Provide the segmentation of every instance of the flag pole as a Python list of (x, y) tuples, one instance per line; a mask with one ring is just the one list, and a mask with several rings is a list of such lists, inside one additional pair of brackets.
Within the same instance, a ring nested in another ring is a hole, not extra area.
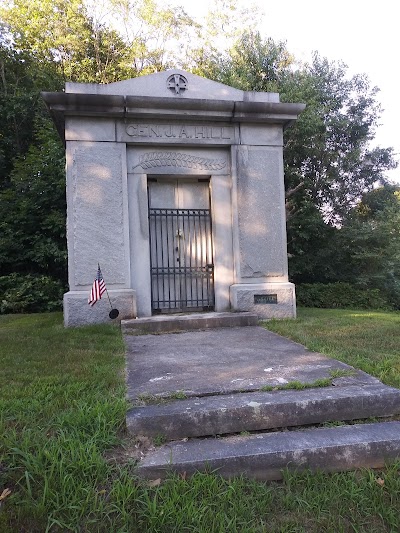
[(106, 285), (101, 271), (100, 265), (98, 262), (98, 270), (99, 270), (104, 283), (105, 292), (106, 292), (109, 302), (111, 310), (109, 314), (110, 319), (114, 319), (118, 317), (119, 316), (119, 312), (118, 309), (114, 309), (112, 305), (108, 290)]
[[(107, 288), (106, 283), (105, 285), (105, 289), (110, 305), (111, 309), (113, 308), (112, 305), (111, 301)], [(100, 265), (98, 262), (98, 268), (100, 271), (102, 277), (103, 277), (102, 274), (101, 267), (100, 269)], [(104, 281), (104, 278), (103, 279)], [(105, 284), (105, 281), (104, 282)]]

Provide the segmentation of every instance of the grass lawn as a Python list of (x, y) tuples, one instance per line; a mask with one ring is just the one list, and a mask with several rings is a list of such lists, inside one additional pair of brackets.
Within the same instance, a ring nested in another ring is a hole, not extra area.
[(385, 383), (400, 388), (400, 312), (360, 311), (352, 310), (313, 309), (301, 308), (298, 314), (298, 320), (274, 320), (265, 324), (268, 329), (302, 344), (314, 351), (320, 352), (360, 369), (375, 376)]
[[(64, 330), (61, 314), (0, 316), (0, 533), (59, 531), (125, 533), (144, 532), (245, 532), (400, 532), (400, 463), (382, 471), (364, 471), (335, 474), (286, 474), (283, 482), (266, 484), (239, 478), (228, 482), (215, 475), (199, 474), (190, 479), (172, 478), (158, 486), (151, 487), (134, 478), (134, 462), (120, 465), (108, 459), (107, 451), (124, 443), (125, 400), (123, 343), (119, 329), (112, 326), (97, 326)], [(335, 357), (375, 375), (388, 384), (400, 387), (400, 313), (300, 309), (298, 321), (269, 321), (268, 327), (309, 347)], [(8, 496), (2, 495), (4, 489), (12, 491)]]

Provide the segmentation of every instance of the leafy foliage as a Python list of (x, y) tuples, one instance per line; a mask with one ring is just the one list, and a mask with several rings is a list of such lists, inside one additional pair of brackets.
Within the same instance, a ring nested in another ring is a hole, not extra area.
[(38, 312), (59, 310), (61, 307), (63, 293), (65, 289), (60, 280), (55, 280), (48, 276), (27, 274), (25, 275), (14, 273), (7, 276), (0, 277), (0, 314)]
[(335, 245), (337, 234), (337, 228), (325, 223), (321, 213), (311, 200), (305, 200), (298, 209), (295, 216), (288, 221), (288, 254), (290, 277), (296, 283), (311, 283), (316, 282), (325, 283), (342, 279), (343, 267)]
[(363, 289), (349, 283), (341, 282), (324, 284), (320, 283), (304, 284), (297, 285), (296, 290), (297, 302), (299, 306), (308, 307), (324, 308), (353, 309), (391, 309), (390, 305), (379, 290), (370, 288)]
[[(304, 238), (298, 239), (290, 245), (297, 246), (297, 255), (290, 259), (292, 274), (297, 283), (303, 284), (299, 293), (299, 302), (307, 306), (326, 307), (320, 304), (320, 300), (332, 298), (332, 307), (338, 306), (339, 298), (330, 291), (343, 286), (339, 282), (349, 282), (349, 294), (354, 294), (354, 306), (357, 301), (364, 309), (364, 302), (356, 295), (357, 291), (367, 295), (370, 290), (379, 290), (380, 298), (374, 296), (377, 308), (381, 307), (381, 299), (385, 300), (389, 306), (400, 309), (400, 191), (398, 186), (387, 185), (364, 194), (361, 201), (349, 212), (341, 227), (332, 227), (319, 220), (318, 224), (304, 220)], [(347, 305), (348, 299), (344, 292), (340, 296)], [(302, 296), (304, 288), (306, 289), (306, 301)], [(324, 288), (319, 283), (333, 284)], [(315, 287), (309, 287), (306, 283), (314, 283)], [(311, 233), (314, 239), (307, 239)], [(315, 298), (314, 304), (311, 298)], [(312, 234), (310, 228), (314, 229)]]
[(345, 64), (331, 62), (315, 53), (310, 64), (298, 66), (283, 41), (275, 43), (271, 38), (265, 39), (258, 32), (245, 32), (229, 53), (216, 59), (211, 72), (220, 81), (244, 90), (269, 91), (279, 92), (281, 100), (285, 102), (305, 102), (306, 107), (297, 120), (285, 133), (285, 170), (289, 220), (301, 209), (304, 202), (310, 202), (320, 211), (327, 222), (340, 221), (366, 190), (371, 190), (375, 183), (385, 183), (384, 171), (395, 167), (392, 149), (370, 148), (369, 144), (374, 136), (381, 110), (377, 99), (378, 89), (371, 86), (366, 75), (349, 76)]
[(341, 221), (360, 198), (364, 192), (372, 189), (374, 185), (387, 183), (383, 172), (396, 166), (391, 148), (371, 148), (370, 143), (374, 136), (381, 109), (376, 99), (378, 88), (371, 87), (366, 75), (348, 76), (347, 69), (342, 63), (331, 63), (315, 54), (311, 64), (301, 70), (290, 73), (284, 78), (280, 92), (283, 101), (304, 101), (307, 105), (306, 109), (300, 116), (298, 121), (285, 134), (285, 170), (289, 218), (295, 215), (305, 200), (310, 201), (318, 208), (326, 222), (334, 224)]
[(372, 191), (363, 195), (363, 199), (351, 213), (339, 233), (338, 247), (348, 265), (348, 277), (353, 279), (360, 287), (378, 287), (395, 308), (400, 309), (400, 188), (395, 186), (387, 186)]
[(0, 243), (0, 254), (1, 276), (14, 272), (25, 273), (41, 273), (65, 281), (66, 275), (66, 241), (65, 222), (66, 210), (64, 164), (64, 151), (60, 141), (56, 137), (50, 120), (48, 119), (38, 127), (32, 143), (26, 154), (19, 156), (14, 163), (14, 167), (11, 173), (9, 186), (0, 192), (0, 229), (2, 236)]
[(210, 77), (222, 83), (248, 91), (277, 91), (280, 87), (280, 83), (294, 62), (294, 58), (288, 51), (284, 42), (275, 42), (272, 38), (263, 39), (259, 33), (248, 30), (242, 33), (228, 53), (215, 53), (203, 67), (203, 70), (198, 69), (198, 73)]
[(125, 64), (126, 46), (117, 33), (101, 24), (95, 24), (93, 20), (88, 14), (85, 5), (79, 0), (14, 0), (12, 7), (0, 9), (0, 15), (7, 24), (12, 33), (13, 47), (17, 50), (22, 50), (33, 58), (41, 65), (53, 69), (53, 76), (57, 76), (65, 81), (106, 82), (114, 81), (122, 77), (127, 77), (128, 71)]
[(36, 117), (45, 117), (43, 106), (39, 91), (42, 86), (47, 86), (50, 90), (62, 87), (47, 75), (46, 68), (39, 70), (35, 61), (28, 53), (10, 48), (7, 44), (0, 41), (0, 190), (9, 184), (10, 176), (13, 166), (14, 160), (29, 149), (33, 135), (33, 125)]
[[(99, 4), (92, 0), (88, 0), (86, 4), (94, 28), (102, 27), (104, 32), (107, 28), (118, 36), (121, 41), (118, 47), (113, 48), (121, 53), (123, 50), (123, 62), (126, 70), (125, 74), (120, 74), (119, 79), (129, 78), (160, 71), (182, 65), (194, 36), (199, 26), (187, 14), (181, 6), (172, 6), (156, 0), (107, 0)], [(113, 64), (112, 57), (109, 64)]]

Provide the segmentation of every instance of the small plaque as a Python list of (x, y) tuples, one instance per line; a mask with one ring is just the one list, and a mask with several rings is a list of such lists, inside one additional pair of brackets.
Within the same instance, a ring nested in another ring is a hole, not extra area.
[(254, 303), (257, 304), (276, 304), (278, 303), (277, 298), (277, 294), (262, 294), (258, 295), (254, 295)]

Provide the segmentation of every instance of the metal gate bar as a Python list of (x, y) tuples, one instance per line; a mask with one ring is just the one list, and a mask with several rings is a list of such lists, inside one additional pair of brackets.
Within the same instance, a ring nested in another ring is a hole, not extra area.
[(209, 209), (175, 209), (149, 208), (150, 248), (152, 299), (152, 307), (154, 312), (204, 309), (214, 309), (214, 269), (212, 257), (212, 241), (211, 214)]

